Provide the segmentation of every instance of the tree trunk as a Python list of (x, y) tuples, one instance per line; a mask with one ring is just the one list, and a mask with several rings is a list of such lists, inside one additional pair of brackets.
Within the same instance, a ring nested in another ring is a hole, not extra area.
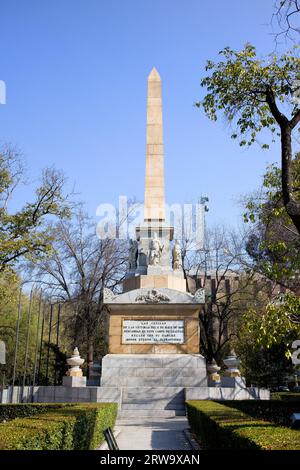
[(91, 370), (93, 365), (94, 349), (92, 340), (90, 335), (89, 334), (87, 345), (87, 363), (88, 367), (87, 372), (88, 378), (89, 378), (91, 374)]
[(282, 182), (282, 188), (283, 202), (285, 207), (288, 214), (292, 220), (299, 234), (300, 234), (300, 203), (294, 200), (292, 193), (292, 184), (293, 186), (292, 177), (292, 138), (291, 134), (292, 130), (289, 124), (281, 125), (281, 148)]

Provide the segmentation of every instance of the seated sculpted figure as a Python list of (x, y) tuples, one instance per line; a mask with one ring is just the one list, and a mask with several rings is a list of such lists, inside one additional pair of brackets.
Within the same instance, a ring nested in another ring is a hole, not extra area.
[(129, 256), (129, 269), (132, 270), (137, 268), (138, 249), (138, 244), (136, 240), (134, 240), (130, 239)]
[(173, 248), (172, 255), (173, 255), (172, 258), (173, 269), (175, 270), (179, 270), (182, 266), (182, 257), (180, 244), (179, 240), (176, 240)]
[(159, 265), (160, 261), (161, 255), (163, 248), (159, 239), (156, 232), (155, 232), (153, 238), (150, 243), (149, 262), (150, 265)]

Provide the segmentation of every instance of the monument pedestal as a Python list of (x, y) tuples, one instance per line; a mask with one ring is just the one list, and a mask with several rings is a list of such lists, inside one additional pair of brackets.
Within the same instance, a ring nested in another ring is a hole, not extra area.
[(221, 379), (221, 386), (224, 387), (233, 387), (246, 388), (246, 383), (244, 377), (235, 377), (223, 376)]
[(64, 376), (63, 379), (63, 386), (68, 387), (86, 387), (86, 377), (82, 376)]
[(128, 354), (161, 354), (199, 354), (199, 312), (201, 304), (196, 297), (190, 294), (162, 287), (158, 289), (137, 289), (121, 294), (115, 295), (106, 288), (104, 292), (104, 301), (110, 310), (109, 327), (109, 353), (117, 355)]
[(199, 354), (107, 354), (102, 361), (102, 369), (101, 386), (108, 387), (200, 387), (207, 386), (206, 360)]
[(101, 389), (105, 390), (114, 387), (119, 390), (120, 399), (118, 416), (123, 419), (137, 417), (156, 417), (154, 418), (181, 416), (185, 416), (185, 387), (202, 388), (207, 386), (206, 361), (200, 354), (107, 354), (102, 361)]

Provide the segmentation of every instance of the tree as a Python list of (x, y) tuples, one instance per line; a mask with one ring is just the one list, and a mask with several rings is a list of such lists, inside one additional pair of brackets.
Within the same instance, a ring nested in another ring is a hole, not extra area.
[[(257, 58), (255, 46), (247, 43), (243, 50), (238, 52), (227, 47), (220, 52), (223, 59), (216, 63), (207, 60), (206, 70), (210, 73), (201, 80), (201, 86), (207, 88), (207, 93), (202, 101), (198, 102), (196, 106), (202, 106), (207, 116), (216, 122), (218, 113), (223, 113), (225, 117), (235, 128), (231, 138), (237, 138), (240, 134), (240, 146), (252, 145), (260, 134), (267, 129), (272, 131), (274, 141), (276, 133), (281, 139), (281, 186), (283, 205), (300, 235), (300, 201), (294, 198), (294, 182), (292, 176), (292, 134), (297, 128), (300, 121), (299, 95), (300, 87), (299, 76), (300, 58), (296, 57), (296, 49), (279, 57), (275, 54), (269, 56), (268, 60), (261, 60)], [(268, 144), (264, 143), (262, 148), (269, 148)], [(289, 115), (284, 112), (288, 107)]]
[[(25, 376), (25, 383), (29, 384), (33, 377), (33, 373), (36, 356), (36, 346), (40, 344), (40, 336), (41, 324), (39, 324), (39, 334), (37, 339), (37, 330), (41, 299), (40, 292), (33, 288), (31, 295), (24, 286), (20, 277), (10, 269), (6, 269), (5, 271), (0, 273), (0, 338), (5, 342), (7, 355), (6, 359), (5, 374), (7, 383), (12, 383), (14, 365), (15, 367), (15, 384), (23, 384), (23, 376)], [(17, 321), (20, 308), (20, 318), (17, 347), (16, 345), (17, 327)], [(26, 368), (25, 365), (25, 352), (27, 348), (27, 353)], [(16, 364), (14, 364), (16, 349), (17, 348)], [(28, 348), (25, 347), (28, 339)], [(30, 322), (29, 319), (29, 308), (30, 310)]]
[[(242, 260), (245, 255), (245, 241), (243, 237), (222, 227), (218, 226), (213, 229), (206, 230), (205, 237), (204, 249), (192, 251), (193, 252), (184, 251), (184, 265), (187, 275), (195, 279), (197, 288), (203, 287), (206, 292), (206, 303), (201, 308), (199, 317), (200, 325), (200, 350), (210, 363), (214, 358), (219, 364), (225, 354), (229, 352), (230, 346), (235, 338), (240, 317), (249, 302), (255, 296), (251, 287), (253, 283), (252, 276), (247, 274), (243, 268)], [(185, 239), (184, 247), (190, 246)]]
[(53, 249), (50, 254), (31, 266), (37, 280), (43, 284), (51, 298), (65, 304), (70, 312), (63, 320), (65, 324), (65, 332), (69, 337), (74, 346), (80, 346), (80, 353), (86, 354), (88, 365), (93, 363), (95, 345), (99, 344), (99, 335), (102, 339), (101, 350), (97, 346), (97, 352), (105, 354), (105, 347), (102, 343), (106, 340), (105, 317), (106, 311), (103, 304), (103, 288), (116, 289), (124, 276), (127, 259), (127, 246), (124, 242), (117, 239), (98, 239), (95, 232), (95, 225), (81, 209), (74, 216), (72, 220), (62, 220), (52, 226), (50, 233), (54, 240)]
[[(285, 348), (285, 353), (287, 357), (291, 356), (290, 350), (292, 342), (297, 339), (300, 332), (300, 298), (289, 294), (285, 294), (274, 299), (263, 308), (259, 316), (256, 315), (256, 311), (254, 309), (250, 309), (244, 317), (243, 320), (245, 327), (255, 339), (256, 343), (267, 348), (280, 344), (284, 341), (286, 341)], [(290, 341), (286, 340), (290, 336)]]
[(297, 19), (299, 19), (300, 8), (300, 4), (299, 0), (276, 0), (275, 5), (275, 12), (273, 15), (273, 19), (275, 18), (280, 29), (280, 32), (276, 34), (276, 41), (282, 36), (286, 38), (293, 39), (293, 33), (300, 34), (300, 29), (297, 23)]
[[(272, 164), (264, 176), (263, 185), (263, 189), (260, 193), (256, 193), (248, 198), (246, 203), (247, 211), (244, 215), (245, 221), (252, 223), (252, 230), (250, 233), (247, 244), (247, 250), (253, 261), (253, 269), (288, 289), (299, 295), (300, 291), (300, 238), (296, 228), (287, 214), (283, 204), (281, 188), (281, 171), (279, 166)], [(294, 183), (294, 196), (295, 200), (300, 201), (300, 153), (298, 153), (292, 161), (292, 176)]]
[(56, 216), (61, 217), (69, 215), (69, 209), (68, 198), (63, 193), (65, 179), (62, 173), (53, 169), (44, 169), (41, 184), (36, 190), (36, 197), (34, 202), (25, 204), (23, 208), (13, 214), (9, 211), (9, 203), (17, 186), (22, 182), (23, 170), (21, 155), (15, 150), (5, 146), (0, 152), (0, 271), (5, 270), (8, 266), (12, 267), (23, 257), (34, 257), (39, 256), (49, 251), (52, 241), (45, 223), (46, 216)]
[(235, 350), (241, 360), (241, 372), (249, 385), (266, 388), (273, 388), (284, 385), (288, 382), (288, 377), (290, 377), (293, 372), (293, 366), (290, 360), (284, 355), (284, 344), (275, 345), (270, 348), (259, 346), (254, 342), (252, 336), (249, 334), (244, 336), (241, 340), (235, 344)]
[(282, 385), (286, 376), (292, 373), (293, 369), (293, 365), (291, 361), (291, 346), (294, 340), (299, 338), (300, 332), (300, 298), (289, 294), (278, 297), (269, 302), (262, 308), (251, 308), (243, 315), (236, 344), (236, 349), (241, 357), (246, 376), (250, 381), (263, 386), (268, 386), (274, 382), (273, 385)]

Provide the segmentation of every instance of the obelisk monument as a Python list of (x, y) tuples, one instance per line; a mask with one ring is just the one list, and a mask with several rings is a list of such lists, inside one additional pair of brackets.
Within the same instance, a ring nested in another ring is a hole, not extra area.
[(206, 398), (210, 396), (208, 384), (205, 358), (199, 352), (200, 331), (199, 322), (199, 312), (206, 299), (204, 289), (198, 289), (194, 295), (188, 292), (182, 268), (182, 257), (180, 240), (173, 240), (173, 228), (168, 225), (165, 208), (161, 78), (154, 67), (148, 78), (145, 188), (144, 219), (140, 226), (136, 228), (136, 238), (129, 241), (128, 269), (121, 294), (117, 294), (108, 289), (104, 289), (104, 301), (109, 313), (109, 353), (102, 360), (101, 388), (103, 397), (112, 395), (112, 391), (117, 394), (119, 403), (119, 414), (121, 418), (145, 416), (172, 416), (185, 414), (185, 396)]
[(144, 210), (144, 222), (153, 222), (165, 221), (165, 206), (164, 183), (164, 160), (163, 137), (162, 106), (162, 99), (161, 80), (157, 70), (153, 68), (148, 78), (147, 114), (146, 149), (146, 164), (145, 187)]
[(194, 296), (187, 292), (186, 280), (183, 273), (180, 240), (173, 241), (173, 228), (167, 224), (165, 210), (164, 169), (162, 102), (162, 93), (161, 78), (154, 67), (148, 77), (147, 103), (146, 140), (145, 197), (144, 206), (144, 219), (140, 226), (136, 227), (136, 239), (130, 240), (129, 249), (128, 270), (123, 283), (123, 293), (116, 295), (105, 290), (104, 300), (110, 312), (109, 352), (119, 354), (164, 353), (180, 354), (199, 353), (199, 329), (198, 314), (200, 306), (204, 301), (199, 292)]
[[(163, 119), (162, 114), (162, 87), (160, 75), (154, 66), (148, 77), (147, 98), (146, 143), (145, 195), (144, 204), (144, 219), (142, 224), (136, 228), (136, 238), (139, 244), (139, 261), (138, 266), (134, 267), (134, 275), (128, 275), (124, 283), (124, 290), (129, 290), (140, 287), (150, 287), (149, 281), (156, 287), (171, 287), (186, 292), (186, 283), (182, 270), (178, 269), (175, 274), (172, 268), (170, 243), (173, 239), (174, 229), (166, 224), (164, 173)], [(152, 257), (155, 245), (160, 252)], [(146, 262), (141, 262), (144, 253)]]
[[(104, 301), (109, 312), (109, 353), (102, 360), (101, 387), (117, 387), (122, 401), (120, 408), (121, 416), (132, 414), (135, 404), (142, 409), (142, 413), (151, 413), (155, 410), (144, 410), (144, 400), (149, 401), (150, 406), (163, 407), (161, 413), (185, 413), (183, 387), (207, 386), (207, 379), (205, 359), (199, 354), (199, 310), (204, 301), (202, 292), (198, 291), (193, 295), (187, 292), (186, 283), (183, 272), (181, 250), (179, 240), (173, 241), (173, 227), (168, 226), (165, 210), (163, 133), (161, 80), (157, 70), (153, 68), (148, 78), (145, 187), (144, 218), (140, 226), (136, 227), (136, 239), (130, 240), (129, 247), (128, 270), (123, 283), (123, 293), (117, 295), (108, 289), (104, 289)], [(180, 400), (180, 409), (175, 409)], [(160, 404), (154, 402), (159, 398)]]

